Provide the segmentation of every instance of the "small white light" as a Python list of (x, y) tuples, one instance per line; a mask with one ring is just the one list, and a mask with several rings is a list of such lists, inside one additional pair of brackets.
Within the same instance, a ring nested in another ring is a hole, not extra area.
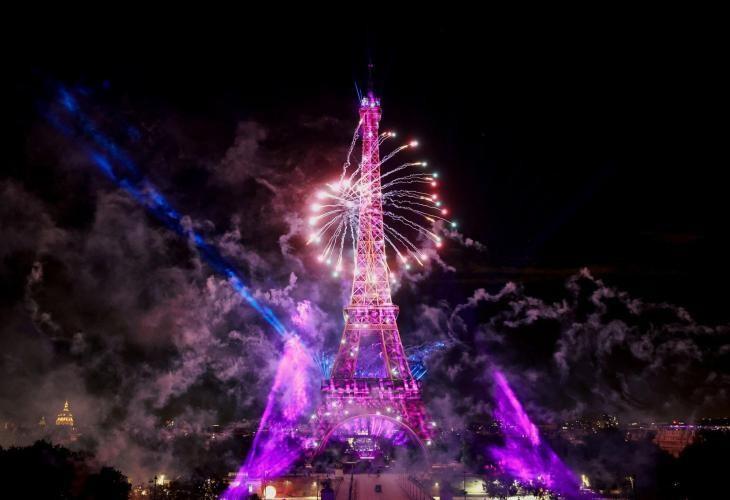
[(265, 487), (264, 492), (264, 498), (267, 499), (275, 499), (276, 497), (277, 490), (276, 489), (273, 485), (269, 485)]

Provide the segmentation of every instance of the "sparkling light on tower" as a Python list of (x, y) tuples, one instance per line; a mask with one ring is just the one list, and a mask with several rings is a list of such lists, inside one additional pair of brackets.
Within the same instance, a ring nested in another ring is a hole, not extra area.
[[(310, 453), (315, 454), (325, 447), (330, 437), (349, 432), (360, 437), (366, 429), (381, 428), (383, 422), (400, 430), (423, 449), (431, 443), (432, 428), (427, 420), (418, 382), (412, 374), (401, 341), (396, 321), (399, 307), (392, 303), (390, 284), (391, 277), (386, 258), (386, 243), (391, 242), (384, 224), (384, 198), (379, 147), (384, 137), (378, 131), (381, 114), (380, 102), (371, 91), (360, 103), (360, 125), (351, 146), (353, 150), (359, 133), (362, 139), (362, 159), (355, 175), (346, 176), (349, 158), (339, 184), (340, 194), (347, 193), (346, 215), (335, 223), (344, 225), (338, 231), (356, 231), (353, 279), (350, 303), (345, 309), (345, 329), (329, 378), (322, 383), (323, 402), (317, 412), (311, 416), (316, 432), (310, 444)], [(432, 241), (441, 241), (433, 232), (423, 227), (424, 234), (433, 236)], [(404, 181), (423, 178), (421, 173)], [(324, 209), (342, 210), (339, 205)], [(363, 446), (370, 457), (371, 447)], [(394, 155), (402, 147), (387, 156), (385, 160)], [(409, 251), (419, 251), (414, 245)], [(335, 196), (324, 194), (323, 199)], [(326, 248), (333, 248), (329, 241)]]

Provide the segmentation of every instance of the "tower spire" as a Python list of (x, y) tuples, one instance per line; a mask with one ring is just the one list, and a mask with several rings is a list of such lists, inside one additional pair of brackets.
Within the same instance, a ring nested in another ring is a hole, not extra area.
[(369, 55), (368, 62), (368, 96), (370, 96), (374, 95), (374, 81), (373, 79), (374, 65), (372, 61), (372, 57), (370, 56)]

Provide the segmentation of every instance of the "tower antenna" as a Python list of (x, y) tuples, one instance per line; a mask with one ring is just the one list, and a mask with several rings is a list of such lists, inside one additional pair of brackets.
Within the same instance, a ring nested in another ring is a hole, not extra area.
[(374, 66), (371, 55), (370, 57), (369, 55), (368, 62), (368, 93), (373, 95), (374, 91), (373, 74)]

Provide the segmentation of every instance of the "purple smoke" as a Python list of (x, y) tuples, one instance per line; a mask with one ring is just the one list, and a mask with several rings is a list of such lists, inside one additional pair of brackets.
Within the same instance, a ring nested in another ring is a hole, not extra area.
[(501, 424), (504, 437), (503, 445), (489, 447), (489, 452), (506, 473), (523, 482), (542, 485), (569, 498), (580, 498), (585, 497), (579, 488), (578, 479), (547, 444), (541, 440), (537, 427), (531, 421), (501, 372), (494, 371), (494, 397), (496, 405), (493, 417)]

